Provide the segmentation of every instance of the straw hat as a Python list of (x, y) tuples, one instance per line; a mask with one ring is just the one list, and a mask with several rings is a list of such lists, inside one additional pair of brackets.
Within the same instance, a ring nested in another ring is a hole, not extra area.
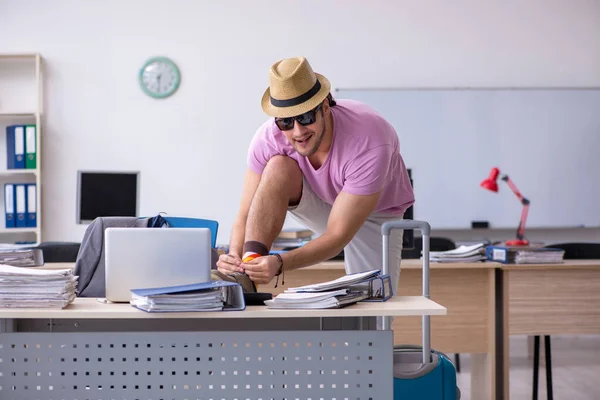
[(297, 116), (317, 107), (329, 94), (331, 87), (330, 82), (323, 76), (314, 72), (305, 57), (297, 57), (278, 61), (270, 67), (270, 86), (265, 92), (262, 98), (262, 108), (267, 115), (281, 118)]

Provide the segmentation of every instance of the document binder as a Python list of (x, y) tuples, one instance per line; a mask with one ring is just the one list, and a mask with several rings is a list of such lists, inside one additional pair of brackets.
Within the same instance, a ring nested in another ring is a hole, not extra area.
[(26, 215), (26, 188), (24, 184), (16, 184), (15, 187), (15, 227), (19, 228), (27, 226)]
[(6, 127), (6, 138), (7, 160), (7, 169), (25, 169), (25, 125), (12, 125)]
[(25, 169), (36, 169), (37, 165), (36, 142), (36, 125), (25, 125), (25, 149), (26, 147), (25, 156)]
[(390, 276), (386, 274), (387, 275), (378, 275), (356, 284), (352, 285), (349, 287), (351, 291), (358, 291), (366, 294), (368, 297), (362, 300), (364, 302), (382, 302), (386, 301), (393, 296), (393, 289)]
[[(245, 309), (245, 301), (242, 287), (238, 283), (225, 281), (215, 281), (201, 283), (158, 288), (132, 289), (132, 306), (146, 312), (178, 312), (201, 311), (241, 311)], [(223, 296), (223, 305), (217, 309), (213, 308), (205, 310), (197, 306), (202, 300), (209, 300), (210, 294), (220, 291)], [(199, 300), (202, 296), (205, 299)]]
[(490, 246), (486, 246), (486, 256), (488, 260), (499, 262), (505, 264), (523, 264), (546, 263), (562, 263), (563, 261), (565, 250), (558, 248), (546, 248), (524, 247)]
[(27, 192), (26, 196), (27, 202), (26, 212), (27, 216), (26, 221), (26, 227), (37, 227), (37, 203), (36, 188), (36, 184), (27, 184), (26, 186)]
[(15, 215), (14, 192), (14, 184), (5, 184), (5, 197), (4, 201), (5, 209), (5, 228), (15, 228)]

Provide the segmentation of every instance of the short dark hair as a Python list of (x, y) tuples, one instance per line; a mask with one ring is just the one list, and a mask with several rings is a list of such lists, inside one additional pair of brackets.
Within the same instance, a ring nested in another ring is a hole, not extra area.
[(329, 93), (327, 97), (329, 104), (330, 107), (332, 107), (336, 105), (337, 104), (335, 100), (333, 98), (331, 93)]

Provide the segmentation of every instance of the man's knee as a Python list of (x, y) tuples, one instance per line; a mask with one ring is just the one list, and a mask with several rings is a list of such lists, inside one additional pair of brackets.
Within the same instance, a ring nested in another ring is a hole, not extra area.
[(263, 171), (261, 180), (265, 180), (272, 184), (278, 184), (288, 189), (289, 193), (291, 199), (297, 200), (301, 197), (302, 187), (302, 173), (296, 161), (290, 157), (284, 156), (273, 156), (267, 163)]
[(277, 178), (286, 180), (292, 178), (297, 178), (301, 179), (302, 175), (301, 171), (296, 161), (290, 157), (278, 155), (271, 158), (267, 163), (265, 167), (262, 175), (271, 178)]

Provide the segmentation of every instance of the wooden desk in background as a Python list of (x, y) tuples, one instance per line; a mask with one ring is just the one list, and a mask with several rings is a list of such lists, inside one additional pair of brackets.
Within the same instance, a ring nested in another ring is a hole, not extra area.
[[(447, 308), (448, 312), (444, 317), (431, 316), (431, 347), (446, 353), (472, 353), (471, 399), (509, 399), (509, 393), (509, 334), (516, 335), (600, 334), (600, 289), (600, 260), (565, 260), (564, 264), (524, 265), (504, 265), (497, 263), (431, 263), (430, 286), (431, 299)], [(331, 280), (341, 276), (345, 273), (343, 261), (332, 261), (285, 273), (285, 287), (274, 288), (273, 284), (261, 285), (259, 290), (276, 294), (290, 287)], [(402, 260), (398, 295), (412, 296), (421, 294), (421, 260)], [(393, 322), (395, 344), (421, 344), (421, 321), (420, 317), (404, 317)], [(69, 268), (74, 264), (48, 264), (44, 268)]]
[[(430, 292), (432, 300), (444, 305), (449, 312), (442, 318), (431, 316), (431, 347), (448, 354), (455, 353), (472, 353), (471, 399), (493, 399), (495, 383), (495, 284), (495, 271), (501, 265), (497, 263), (454, 263), (448, 264), (430, 263)], [(343, 261), (331, 261), (285, 273), (285, 287), (274, 288), (272, 284), (260, 286), (259, 291), (277, 294), (288, 288), (335, 279), (345, 274)], [(422, 260), (402, 260), (398, 294), (405, 296), (419, 295), (422, 291)], [(395, 344), (421, 344), (421, 318), (408, 317), (400, 319), (395, 319), (392, 325)]]
[[(497, 294), (503, 301), (502, 307), (498, 307), (498, 319), (502, 321), (497, 328), (502, 329), (503, 345), (504, 391), (508, 399), (509, 387), (509, 335), (545, 335), (600, 334), (600, 268), (600, 260), (565, 260), (564, 264), (506, 265), (502, 265), (502, 277), (497, 288)], [(453, 313), (448, 306), (448, 314)]]
[[(431, 299), (445, 306), (449, 312), (443, 318), (431, 316), (431, 347), (446, 353), (471, 353), (471, 399), (509, 399), (509, 335), (537, 335), (600, 334), (600, 289), (600, 260), (565, 260), (564, 264), (507, 265), (492, 262), (480, 263), (431, 263), (430, 284)], [(286, 287), (298, 286), (337, 278), (345, 273), (343, 262), (326, 262), (314, 266), (286, 273)], [(402, 260), (398, 295), (417, 295), (421, 293), (421, 260)], [(394, 343), (399, 344), (421, 344), (421, 319), (409, 317), (393, 321)], [(260, 290), (278, 293), (286, 288), (262, 285)]]

